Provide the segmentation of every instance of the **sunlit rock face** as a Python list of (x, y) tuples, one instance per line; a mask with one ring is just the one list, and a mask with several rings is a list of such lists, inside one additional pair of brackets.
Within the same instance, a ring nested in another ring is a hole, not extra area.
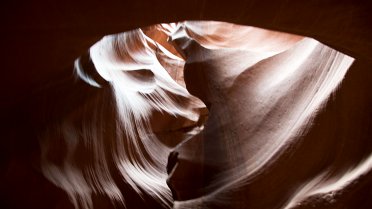
[[(337, 207), (342, 198), (341, 193), (362, 175), (369, 171), (371, 158), (359, 158), (360, 165), (353, 170), (338, 172), (333, 163), (340, 163), (345, 170), (349, 165), (337, 161), (327, 150), (342, 152), (336, 145), (340, 136), (310, 137), (320, 130), (314, 129), (314, 120), (323, 109), (331, 95), (341, 82), (354, 59), (311, 39), (265, 31), (253, 28), (234, 26), (215, 23), (207, 26), (190, 22), (172, 36), (179, 49), (186, 56), (185, 77), (187, 89), (206, 103), (209, 108), (209, 117), (203, 131), (177, 149), (179, 162), (175, 167), (170, 178), (171, 186), (176, 192), (176, 208), (296, 208), (307, 207), (312, 204), (322, 207)], [(227, 31), (237, 31), (237, 39), (229, 42), (223, 38)], [(192, 31), (202, 33), (205, 26), (207, 30), (207, 38), (200, 39)], [(208, 26), (215, 31), (224, 31), (223, 35), (215, 34), (208, 34)], [(192, 167), (197, 167), (199, 172), (190, 171)], [(315, 200), (307, 201), (316, 196)]]
[(89, 49), (89, 66), (95, 69), (88, 71), (83, 58), (77, 59), (74, 65), (78, 80), (86, 82), (94, 93), (87, 96), (85, 88), (76, 88), (77, 95), (84, 96), (84, 102), (46, 126), (40, 133), (41, 155), (41, 171), (47, 179), (66, 193), (75, 208), (221, 208), (354, 208), (368, 208), (371, 180), (371, 128), (361, 124), (370, 124), (369, 98), (365, 98), (368, 90), (350, 80), (363, 80), (357, 69), (365, 67), (352, 58), (310, 38), (251, 27), (218, 22), (187, 22), (157, 25), (105, 37)]
[[(119, 34), (107, 36), (90, 48), (89, 53), (91, 62), (88, 66), (81, 57), (75, 61), (75, 69), (79, 78), (102, 91), (80, 109), (73, 112), (63, 119), (54, 128), (49, 126), (42, 140), (42, 170), (45, 176), (56, 185), (66, 191), (69, 197), (76, 208), (94, 208), (95, 195), (106, 195), (113, 203), (124, 207), (131, 195), (145, 196), (159, 202), (159, 206), (168, 208), (172, 206), (172, 199), (171, 192), (166, 183), (167, 176), (166, 167), (167, 159), (170, 151), (193, 132), (200, 129), (208, 111), (202, 102), (188, 93), (184, 86), (182, 69), (185, 61), (171, 52), (169, 46), (160, 44), (163, 38), (159, 42), (155, 35), (152, 39), (139, 29)], [(163, 31), (160, 26), (145, 30), (148, 34), (165, 35), (167, 31)], [(93, 66), (103, 82), (95, 80), (93, 75), (85, 68)], [(128, 191), (123, 190), (122, 183), (129, 187)], [(57, 149), (61, 144), (64, 149)]]

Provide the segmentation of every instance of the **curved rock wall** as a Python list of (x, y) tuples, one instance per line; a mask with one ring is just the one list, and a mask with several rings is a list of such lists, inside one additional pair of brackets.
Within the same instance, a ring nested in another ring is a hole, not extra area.
[[(63, 167), (64, 156), (56, 153), (66, 153), (66, 145), (60, 141), (63, 130), (55, 136), (45, 128), (64, 127), (68, 136), (72, 127), (58, 122), (62, 117), (71, 122), (76, 130), (88, 124), (115, 131), (112, 124), (96, 124), (100, 117), (91, 113), (92, 108), (104, 112), (104, 120), (116, 121), (115, 104), (111, 103), (99, 107), (95, 104), (115, 99), (107, 88), (99, 89), (93, 88), (80, 80), (75, 80), (71, 75), (73, 61), (101, 37), (109, 33), (119, 32), (155, 23), (192, 19), (214, 19), (275, 29), (313, 37), (339, 50), (356, 58), (341, 84), (312, 120), (313, 124), (302, 137), (294, 158), (280, 157), (284, 162), (276, 165), (287, 165), (287, 170), (280, 166), (272, 167), (253, 183), (247, 181), (232, 197), (219, 193), (215, 195), (225, 200), (215, 202), (201, 198), (196, 201), (177, 201), (175, 207), (193, 207), (197, 205), (214, 208), (245, 207), (264, 207), (277, 204), (282, 207), (321, 208), (369, 208), (371, 204), (369, 199), (371, 184), (369, 155), (371, 122), (370, 63), (370, 16), (368, 3), (360, 1), (308, 1), (304, 2), (284, 1), (269, 2), (239, 1), (217, 2), (213, 1), (181, 2), (164, 2), (157, 4), (143, 1), (115, 3), (104, 5), (100, 2), (74, 3), (35, 4), (31, 1), (14, 3), (4, 3), (2, 15), (4, 31), (2, 35), (3, 57), (3, 68), (8, 69), (5, 74), (7, 78), (2, 83), (2, 142), (3, 152), (2, 163), (1, 202), (2, 208), (72, 208), (63, 190), (58, 189), (41, 175), (38, 142), (39, 137), (51, 134), (57, 144), (49, 153), (55, 153), (52, 162)], [(125, 192), (127, 208), (163, 207), (154, 201), (152, 196), (144, 193), (141, 198), (127, 184), (119, 184), (119, 189)], [(207, 176), (195, 186), (213, 184), (215, 171), (223, 173), (225, 168), (208, 164), (209, 171), (205, 174), (206, 168), (191, 164), (194, 173)], [(171, 135), (160, 133), (158, 138), (168, 147), (174, 147), (184, 136), (184, 131), (174, 131)], [(306, 172), (310, 179), (301, 178), (301, 185), (284, 186), (279, 190), (281, 177), (289, 173), (288, 179)], [(92, 152), (75, 154), (82, 160), (67, 160), (77, 167), (91, 164), (95, 152), (92, 148)], [(93, 195), (93, 205), (98, 208), (114, 207), (105, 195)], [(205, 191), (196, 192), (186, 199), (196, 198), (219, 188), (218, 184)], [(236, 151), (232, 154), (215, 155), (218, 163), (224, 155), (239, 156), (235, 163), (245, 156)], [(119, 183), (122, 179), (115, 169), (111, 173), (113, 180)], [(99, 141), (94, 145), (113, 149), (114, 145)], [(178, 121), (171, 115), (166, 116), (155, 112), (152, 117), (165, 117), (172, 121)], [(203, 153), (206, 146), (195, 143), (190, 156), (197, 148)], [(167, 123), (161, 124), (154, 122), (154, 131), (159, 132)], [(195, 156), (195, 162), (204, 161), (204, 154)], [(158, 11), (152, 15), (137, 15), (145, 11)], [(272, 200), (263, 197), (271, 192), (275, 194)], [(284, 187), (282, 202), (276, 200)], [(85, 118), (88, 122), (82, 126), (80, 118)], [(91, 132), (77, 132), (79, 137)], [(186, 122), (187, 127), (192, 127), (193, 122)], [(130, 77), (143, 78), (136, 73)], [(172, 122), (176, 130), (180, 125)], [(180, 66), (177, 60), (172, 66)], [(89, 143), (74, 146), (90, 146)], [(208, 152), (224, 152), (220, 149)], [(302, 162), (312, 162), (317, 165), (311, 165)], [(226, 206), (230, 201), (237, 204)], [(221, 176), (235, 176), (227, 173)], [(255, 189), (262, 187), (262, 193)], [(117, 133), (108, 131), (112, 136)], [(92, 168), (100, 170), (105, 167)], [(296, 191), (288, 191), (289, 187)], [(106, 159), (96, 159), (100, 162)], [(108, 193), (114, 190), (106, 189)], [(92, 170), (88, 165), (87, 171)]]

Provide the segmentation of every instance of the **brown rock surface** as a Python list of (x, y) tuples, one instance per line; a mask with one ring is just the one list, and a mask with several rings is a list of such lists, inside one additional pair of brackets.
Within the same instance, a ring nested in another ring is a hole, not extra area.
[[(1, 140), (2, 144), (0, 195), (1, 208), (73, 208), (64, 192), (44, 178), (40, 169), (40, 156), (39, 139), (46, 129), (62, 118), (67, 118), (72, 114), (90, 109), (92, 101), (98, 99), (105, 101), (102, 89), (93, 88), (80, 80), (75, 80), (72, 75), (73, 63), (75, 59), (86, 52), (89, 47), (105, 35), (163, 22), (174, 22), (182, 20), (217, 20), (293, 33), (314, 38), (356, 59), (337, 90), (313, 120), (313, 125), (301, 139), (301, 144), (294, 147), (295, 152), (284, 153), (278, 160), (277, 166), (273, 165), (264, 173), (247, 184), (224, 203), (235, 202), (231, 205), (210, 205), (211, 208), (244, 208), (249, 207), (264, 208), (268, 205), (286, 205), (285, 201), (277, 201), (280, 196), (289, 197), (292, 191), (286, 190), (299, 188), (300, 181), (308, 182), (307, 176), (315, 176), (325, 169), (330, 172), (328, 177), (320, 178), (331, 185), (339, 179), (347, 180), (348, 174), (356, 174), (347, 170), (363, 166), (371, 151), (371, 105), (372, 101), (371, 80), (372, 35), (370, 6), (367, 1), (337, 1), (333, 0), (321, 1), (197, 1), (131, 1), (103, 2), (94, 0), (86, 2), (66, 1), (44, 3), (31, 1), (22, 1), (4, 2), (1, 9), (2, 31), (2, 66), (4, 74), (1, 86), (1, 113), (2, 121)], [(371, 208), (371, 172), (358, 170), (362, 175), (339, 191), (328, 193), (329, 189), (318, 191), (295, 207), (302, 208)], [(128, 208), (155, 208), (161, 206), (146, 195), (142, 199), (126, 185), (122, 184), (119, 189), (126, 191)], [(112, 206), (107, 197), (97, 197), (95, 203), (96, 208), (108, 208)], [(218, 152), (214, 160), (218, 162), (231, 153), (219, 149), (207, 152)], [(209, 146), (189, 143), (196, 149), (202, 150)], [(188, 207), (187, 203), (177, 202), (177, 207)], [(214, 175), (213, 162), (208, 178)], [(202, 180), (200, 183), (203, 187), (211, 182)], [(237, 152), (239, 158), (247, 158), (241, 152)], [(205, 161), (202, 153), (196, 160)], [(62, 144), (56, 151), (65, 151)], [(240, 159), (231, 161), (231, 163), (240, 163)], [(226, 168), (217, 166), (217, 172)], [(249, 73), (239, 78), (245, 80)], [(234, 91), (238, 96), (242, 94), (238, 91)], [(204, 173), (203, 166), (199, 172)], [(193, 166), (195, 173), (198, 167)], [(251, 151), (247, 156), (255, 154)], [(273, 196), (266, 198), (272, 192)], [(114, 119), (112, 115), (106, 117)]]

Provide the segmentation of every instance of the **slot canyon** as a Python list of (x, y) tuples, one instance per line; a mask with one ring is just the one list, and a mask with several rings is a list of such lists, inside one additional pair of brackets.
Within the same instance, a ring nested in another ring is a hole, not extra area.
[(218, 209), (222, 208), (241, 209), (372, 209), (372, 5), (367, 1), (340, 0), (306, 1), (283, 0), (275, 1), (238, 0), (224, 1), (199, 0), (183, 1), (128, 1), (66, 1), (5, 1), (1, 9), (2, 37), (1, 128), (1, 160), (0, 209), (105, 209), (112, 208), (145, 209)]

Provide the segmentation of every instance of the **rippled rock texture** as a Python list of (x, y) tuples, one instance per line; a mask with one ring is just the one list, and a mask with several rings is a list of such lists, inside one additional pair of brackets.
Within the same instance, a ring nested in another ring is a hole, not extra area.
[[(358, 47), (354, 39), (339, 45), (337, 39), (330, 39), (319, 32), (322, 41), (329, 40), (338, 50), (324, 44), (313, 38), (228, 23), (208, 21), (186, 21), (169, 24), (159, 24), (103, 37), (74, 62), (74, 75), (64, 75), (33, 90), (32, 99), (26, 99), (16, 105), (20, 112), (17, 118), (10, 112), (4, 116), (5, 147), (10, 147), (5, 153), (1, 190), (4, 208), (77, 208), (256, 208), (370, 208), (372, 192), (372, 141), (371, 82), (370, 61), (365, 58), (369, 47)], [(25, 143), (22, 138), (30, 138)]]

